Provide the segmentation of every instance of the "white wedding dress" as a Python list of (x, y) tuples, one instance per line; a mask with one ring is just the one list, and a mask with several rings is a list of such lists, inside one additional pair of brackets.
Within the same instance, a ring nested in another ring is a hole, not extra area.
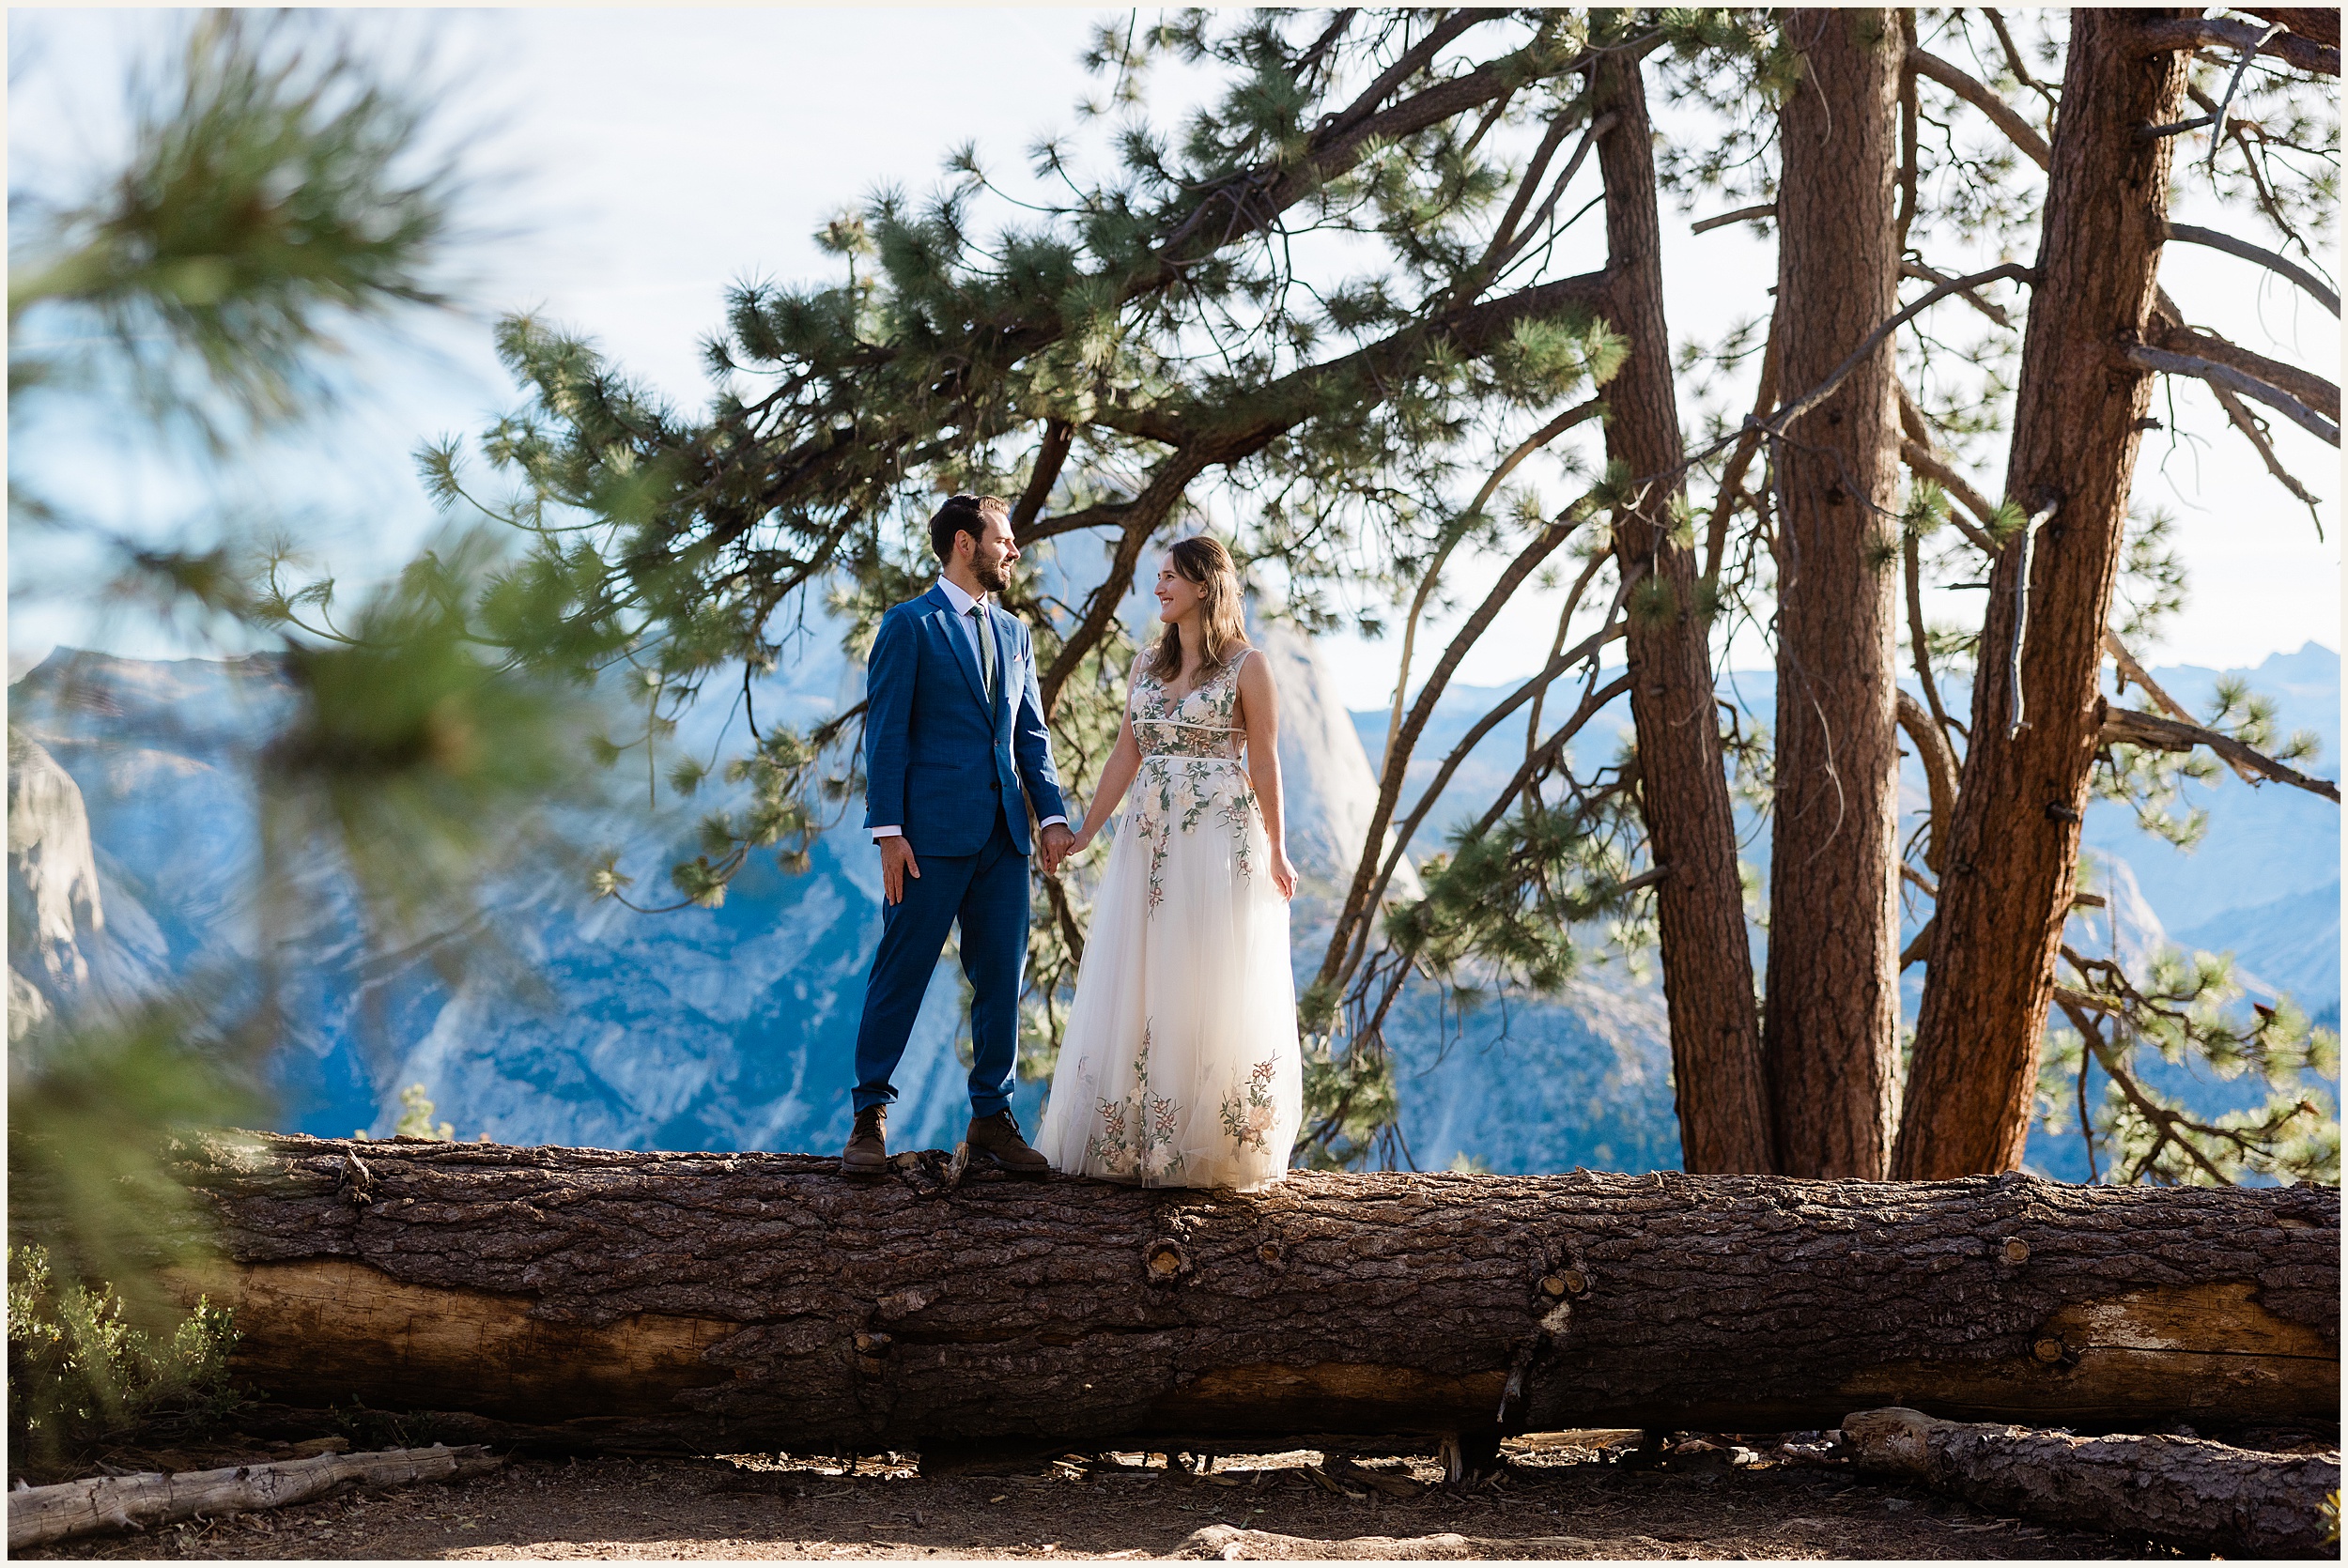
[(1270, 877), (1270, 842), (1240, 751), (1243, 731), (1234, 719), (1241, 656), (1177, 702), (1153, 676), (1136, 669), (1127, 707), (1144, 760), (1124, 801), (1096, 898), (1069, 1019), (1035, 1145), (1058, 1170), (1161, 1186), (1261, 1189), (1284, 1175), (1302, 1115), (1301, 1063), (1296, 1031), (1288, 906)]

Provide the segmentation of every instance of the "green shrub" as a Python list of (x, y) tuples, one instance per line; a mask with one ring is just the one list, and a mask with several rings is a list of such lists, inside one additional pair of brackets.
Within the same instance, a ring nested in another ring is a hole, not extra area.
[(187, 1436), (212, 1426), (242, 1402), (228, 1379), (228, 1356), (238, 1338), (228, 1311), (201, 1299), (162, 1344), (131, 1321), (119, 1296), (102, 1282), (96, 1288), (54, 1279), (47, 1252), (39, 1246), (11, 1247), (7, 1288), (8, 1391), (11, 1450), (49, 1463), (97, 1440), (160, 1439)]

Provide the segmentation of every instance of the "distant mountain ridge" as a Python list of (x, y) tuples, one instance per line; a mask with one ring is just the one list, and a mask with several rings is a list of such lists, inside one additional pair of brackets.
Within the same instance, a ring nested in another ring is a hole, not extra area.
[[(557, 1001), (544, 1009), (480, 984), (450, 990), (424, 964), (376, 973), (346, 919), (302, 934), (302, 976), (279, 1068), (291, 1126), (321, 1133), (390, 1130), (403, 1084), (422, 1081), (461, 1136), (624, 1147), (831, 1148), (846, 1133), (847, 1053), (878, 920), (878, 862), (851, 816), (816, 845), (809, 873), (790, 878), (756, 855), (720, 909), (641, 916), (553, 876), (520, 879), (497, 893), (505, 924)], [(251, 956), (252, 923), (239, 902), (251, 867), (250, 784), (231, 762), (231, 741), (265, 720), (279, 697), (265, 667), (131, 661), (59, 652), (11, 686), (11, 980), (51, 1008), (128, 994), (222, 960)], [(1486, 1007), (1465, 1018), (1424, 989), (1405, 998), (1392, 1022), (1407, 1142), (1423, 1167), (1468, 1155), (1496, 1170), (1673, 1167), (1678, 1160), (1660, 989), (1646, 968), (1596, 954), (1558, 1000)], [(2193, 945), (2232, 948), (2248, 975), (2336, 1018), (2339, 993), (2338, 815), (2329, 804), (2275, 787), (2252, 792), (2229, 776), (2208, 792), (2213, 828), (2198, 858), (2150, 840), (2115, 807), (2091, 811), (2087, 835), (2123, 945), (2147, 949), (2177, 931)], [(1292, 847), (1312, 889), (1298, 910), (1299, 967), (1317, 966), (1326, 908), (1367, 824), (1383, 715), (1346, 715), (1312, 645), (1275, 627), (1261, 636), (1282, 694)], [(900, 1146), (951, 1145), (963, 1115), (959, 980), (949, 964), (935, 976), (907, 1060), (893, 1135)], [(755, 695), (761, 719), (803, 724), (855, 699), (861, 676), (825, 638), (811, 638)], [(2338, 656), (2314, 645), (2248, 673), (2282, 702), (2285, 728), (2316, 728), (2325, 740), (2322, 772), (2338, 768)], [(680, 817), (647, 822), (640, 811), (589, 825), (617, 843), (639, 889), (660, 889), (689, 834)], [(1437, 756), (1490, 697), (1456, 689), (1441, 704), (1426, 748)], [(676, 743), (708, 755), (733, 716), (718, 705), (688, 716)], [(1498, 734), (1463, 769), (1462, 796), (1484, 771), (1516, 765)], [(2217, 671), (2162, 670), (2181, 699), (2201, 701)], [(1031, 1122), (1043, 1089), (1024, 1082), (1013, 1103)], [(2033, 1163), (2068, 1176), (2063, 1151), (2032, 1149)], [(1605, 714), (1583, 749), (1617, 745)], [(87, 701), (65, 702), (67, 670), (79, 670)]]

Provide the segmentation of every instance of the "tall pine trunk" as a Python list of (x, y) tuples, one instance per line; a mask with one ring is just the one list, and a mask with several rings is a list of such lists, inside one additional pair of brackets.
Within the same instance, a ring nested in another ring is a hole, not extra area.
[(1614, 550), (1624, 581), (1631, 585), (1627, 646), (1643, 809), (1655, 866), (1665, 874), (1657, 888), (1661, 943), (1684, 1168), (1691, 1172), (1769, 1172), (1774, 1162), (1753, 991), (1753, 974), (1707, 647), (1707, 618), (1697, 604), (1698, 569), (1690, 540), (1675, 537), (1671, 504), (1685, 492), (1678, 469), (1683, 458), (1663, 303), (1651, 131), (1637, 57), (1610, 53), (1594, 68), (1595, 115), (1614, 114), (1615, 125), (1599, 140), (1609, 248), (1608, 317), (1629, 345), (1628, 358), (1607, 388), (1606, 453), (1630, 481), (1663, 475), (1615, 513)]
[(2100, 722), (2099, 659), (2152, 378), (2122, 358), (2142, 337), (2152, 312), (2174, 138), (2143, 139), (2141, 131), (2182, 119), (2187, 57), (2146, 51), (2136, 40), (2144, 23), (2192, 13), (2172, 9), (2080, 9), (2071, 11), (2072, 35), (2053, 147), (2036, 288), (2027, 329), (2005, 495), (2044, 526), (2005, 545), (1994, 564), (1975, 676), (1970, 742), (1938, 902), (1928, 972), (1893, 1167), (1900, 1179), (1928, 1179), (2015, 1168), (2020, 1163), (2062, 930), (2074, 896), (2080, 822)]
[[(1899, 564), (1897, 404), (1893, 346), (1890, 338), (1777, 443), (1779, 638), (1769, 933), (1763, 1038), (1780, 1170), (1789, 1176), (1882, 1178), (1889, 1160), (1896, 1101), (1899, 1034), (1897, 879), (1896, 588)], [(1800, 82), (1782, 110), (1778, 292), (1774, 328), (1781, 386), (1795, 396), (1826, 380), (1898, 306), (1894, 119), (1902, 50), (1895, 14), (1888, 10), (1808, 8), (1783, 13), (1782, 31), (1804, 59)]]

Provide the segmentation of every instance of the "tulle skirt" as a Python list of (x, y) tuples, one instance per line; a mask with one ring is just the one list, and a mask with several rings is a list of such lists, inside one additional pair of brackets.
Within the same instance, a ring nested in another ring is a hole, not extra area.
[(1160, 1186), (1261, 1189), (1283, 1176), (1301, 1120), (1302, 1092), (1287, 905), (1271, 879), (1269, 843), (1247, 776), (1238, 763), (1219, 759), (1151, 756), (1127, 796), (1095, 899), (1077, 985), (1036, 1145), (1058, 1170)]

